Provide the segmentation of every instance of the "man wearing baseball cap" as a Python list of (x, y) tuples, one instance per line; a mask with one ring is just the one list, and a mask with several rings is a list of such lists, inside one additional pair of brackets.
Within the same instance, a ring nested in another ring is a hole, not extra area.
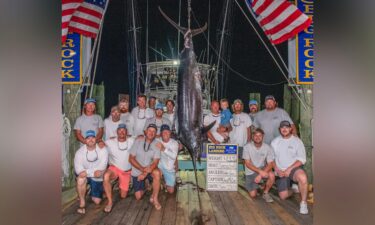
[(255, 115), (253, 124), (255, 128), (260, 128), (265, 132), (264, 141), (265, 143), (270, 144), (273, 139), (279, 135), (279, 129), (278, 129), (280, 122), (285, 120), (288, 121), (291, 125), (293, 135), (297, 135), (297, 131), (295, 126), (288, 113), (284, 109), (277, 107), (276, 101), (273, 95), (269, 95), (265, 97), (265, 109), (259, 112)]
[(150, 108), (146, 107), (147, 96), (143, 95), (138, 95), (137, 100), (137, 104), (138, 106), (132, 109), (131, 114), (133, 116), (134, 120), (133, 132), (132, 136), (139, 136), (144, 134), (144, 130), (146, 121), (149, 118), (153, 118), (155, 115), (154, 110)]
[(117, 134), (115, 139), (107, 139), (106, 144), (109, 155), (109, 166), (107, 170), (104, 175), (104, 179), (103, 184), (106, 195), (108, 199), (108, 203), (104, 209), (104, 211), (109, 213), (112, 209), (113, 202), (112, 195), (112, 181), (118, 179), (119, 186), (120, 192), (120, 197), (125, 199), (128, 193), (131, 176), (131, 171), (132, 167), (129, 161), (129, 151), (133, 144), (135, 140), (131, 137), (127, 137), (127, 128), (124, 123), (120, 123), (117, 128)]
[(173, 194), (176, 181), (176, 177), (175, 164), (177, 158), (179, 145), (177, 141), (171, 138), (171, 130), (169, 125), (165, 124), (164, 123), (161, 127), (161, 136), (157, 145), (159, 148), (161, 152), (161, 158), (158, 166), (161, 171), (165, 181), (167, 191)]
[(87, 189), (86, 185), (90, 183), (91, 189), (90, 193), (92, 201), (96, 204), (100, 204), (102, 199), (103, 189), (103, 174), (107, 166), (108, 160), (108, 150), (104, 147), (100, 149), (96, 143), (96, 134), (94, 130), (89, 130), (85, 132), (85, 144), (78, 149), (75, 154), (74, 161), (74, 168), (76, 176), (76, 186), (79, 198), (79, 207), (77, 212), (81, 214), (85, 214), (85, 198)]
[(145, 190), (145, 180), (147, 179), (152, 185), (152, 194), (150, 198), (150, 202), (154, 205), (157, 210), (161, 210), (161, 206), (158, 200), (158, 196), (160, 188), (160, 183), (161, 173), (158, 167), (159, 162), (160, 158), (160, 148), (157, 147), (156, 143), (159, 142), (155, 140), (157, 128), (155, 124), (149, 124), (145, 131), (145, 137), (138, 137), (135, 141), (133, 145), (130, 150), (129, 161), (132, 166), (131, 176), (136, 199), (139, 200), (143, 197)]
[(171, 126), (171, 124), (170, 120), (164, 117), (163, 116), (164, 110), (163, 112), (164, 105), (161, 103), (157, 103), (155, 107), (155, 117), (147, 119), (145, 125), (145, 129), (147, 128), (149, 124), (154, 124), (157, 126), (157, 130), (156, 137), (160, 137), (160, 129), (163, 124), (167, 124), (167, 125)]
[(258, 102), (254, 99), (253, 99), (249, 101), (249, 115), (252, 121), (253, 122), (254, 122), (254, 118), (256, 114), (258, 111)]
[(96, 103), (95, 99), (91, 98), (87, 98), (84, 102), (83, 112), (82, 115), (77, 118), (74, 125), (75, 135), (77, 139), (81, 144), (81, 146), (85, 144), (85, 140), (86, 140), (83, 136), (88, 130), (92, 130), (96, 132), (96, 142), (98, 143), (102, 141), (102, 139), (104, 128), (104, 124), (102, 119), (100, 115), (96, 114), (95, 113)]
[(118, 106), (116, 105), (117, 106), (112, 106), (110, 115), (104, 120), (104, 131), (105, 135), (104, 136), (104, 140), (115, 139), (117, 136), (117, 129), (119, 124), (124, 123), (120, 118), (120, 110)]
[(292, 195), (293, 191), (290, 189), (292, 181), (298, 184), (299, 190), (301, 195), (300, 210), (300, 214), (308, 214), (308, 209), (306, 200), (307, 198), (308, 186), (308, 182), (306, 173), (302, 167), (306, 162), (306, 154), (304, 145), (302, 141), (297, 137), (292, 134), (292, 126), (290, 122), (286, 120), (280, 122), (279, 127), (279, 131), (281, 135), (276, 138), (272, 141), (271, 145), (274, 151), (275, 159), (275, 164), (274, 166), (276, 175), (280, 178), (276, 180), (276, 185), (281, 199), (285, 199)]

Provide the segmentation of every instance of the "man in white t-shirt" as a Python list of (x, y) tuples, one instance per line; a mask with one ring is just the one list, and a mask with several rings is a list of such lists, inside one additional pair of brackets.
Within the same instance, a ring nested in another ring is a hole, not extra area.
[(167, 119), (171, 122), (171, 127), (172, 137), (176, 137), (176, 136), (178, 132), (178, 124), (176, 119), (174, 110), (175, 104), (173, 100), (170, 99), (166, 101), (166, 106), (167, 110), (166, 113), (163, 114), (163, 117)]
[(290, 122), (292, 129), (292, 133), (297, 136), (297, 131), (295, 126), (288, 113), (283, 109), (278, 107), (275, 99), (273, 95), (269, 95), (265, 97), (265, 109), (255, 114), (253, 126), (260, 128), (265, 131), (264, 142), (270, 144), (273, 139), (279, 135), (279, 126), (280, 122), (286, 120)]
[(96, 134), (94, 130), (89, 130), (85, 132), (85, 145), (82, 146), (76, 151), (74, 159), (74, 168), (76, 176), (76, 188), (78, 193), (79, 201), (79, 207), (77, 212), (81, 214), (85, 214), (85, 200), (87, 187), (86, 186), (88, 183), (91, 187), (90, 193), (92, 201), (96, 204), (100, 204), (102, 199), (103, 189), (103, 175), (108, 163), (108, 152), (105, 147), (101, 148), (96, 144)]
[(146, 103), (147, 99), (145, 95), (139, 95), (137, 98), (137, 102), (138, 106), (134, 108), (133, 109), (131, 113), (134, 119), (134, 121), (133, 136), (135, 136), (144, 135), (144, 131), (146, 120), (154, 117), (154, 110), (146, 107)]
[(276, 175), (280, 178), (276, 180), (277, 188), (281, 199), (286, 199), (294, 193), (290, 189), (291, 181), (298, 183), (299, 190), (301, 195), (300, 210), (300, 214), (308, 214), (308, 209), (306, 200), (307, 198), (308, 187), (308, 183), (307, 176), (305, 172), (302, 168), (306, 161), (306, 154), (304, 145), (300, 139), (292, 134), (292, 127), (290, 121), (282, 121), (279, 126), (279, 130), (281, 135), (277, 137), (272, 141), (271, 146), (273, 147), (275, 155), (275, 169)]
[(157, 126), (157, 130), (156, 137), (159, 138), (160, 136), (160, 129), (163, 124), (168, 124), (166, 125), (171, 126), (171, 124), (170, 120), (164, 117), (163, 116), (163, 110), (164, 106), (162, 103), (158, 103), (155, 107), (155, 116), (152, 118), (147, 119), (145, 125), (145, 129), (147, 128), (149, 124), (154, 124)]
[(106, 141), (106, 145), (109, 153), (109, 166), (107, 170), (104, 175), (104, 179), (103, 184), (106, 195), (108, 199), (108, 203), (104, 209), (105, 212), (111, 212), (113, 203), (112, 194), (112, 187), (111, 183), (118, 178), (119, 184), (120, 193), (120, 197), (124, 199), (128, 193), (131, 176), (131, 169), (132, 167), (129, 161), (129, 151), (133, 144), (135, 140), (131, 137), (127, 137), (127, 129), (125, 123), (120, 123), (116, 130), (117, 134), (115, 139), (110, 139)]
[(231, 121), (230, 122), (232, 129), (229, 133), (230, 141), (231, 144), (236, 144), (239, 146), (238, 151), (238, 157), (242, 159), (242, 155), (243, 147), (247, 142), (251, 141), (251, 128), (250, 128), (252, 124), (251, 120), (248, 114), (243, 112), (243, 108), (244, 108), (242, 101), (239, 99), (237, 99), (233, 102), (232, 107), (233, 112)]
[(118, 106), (114, 106), (111, 108), (111, 112), (109, 116), (109, 117), (104, 120), (104, 134), (105, 132), (104, 140), (115, 139), (117, 136), (117, 128), (119, 124), (123, 123), (124, 122), (120, 120), (120, 111)]
[(125, 98), (121, 100), (118, 105), (119, 106), (121, 115), (120, 118), (126, 125), (127, 129), (127, 132), (128, 136), (132, 136), (134, 132), (134, 118), (130, 112), (129, 111), (129, 101)]
[(263, 191), (263, 199), (267, 202), (273, 202), (273, 200), (269, 193), (269, 189), (270, 190), (275, 180), (275, 176), (272, 171), (274, 160), (274, 156), (273, 149), (267, 144), (263, 142), (264, 131), (258, 127), (253, 133), (253, 142), (249, 142), (244, 146), (243, 155), (244, 162), (246, 167), (245, 168), (246, 179), (245, 186), (249, 193), (250, 197), (255, 198), (257, 194), (258, 184), (263, 180), (267, 180)]
[(96, 135), (96, 141), (97, 143), (102, 142), (103, 132), (104, 128), (104, 124), (102, 119), (100, 115), (96, 114), (95, 115), (96, 104), (96, 100), (92, 98), (87, 98), (84, 103), (83, 114), (76, 119), (74, 126), (75, 135), (77, 139), (81, 144), (81, 146), (85, 144), (85, 140), (87, 140), (82, 136), (87, 132), (85, 131), (91, 130), (95, 131)]
[(159, 139), (161, 144), (157, 143), (161, 150), (161, 158), (158, 166), (162, 172), (167, 188), (166, 188), (169, 193), (173, 193), (175, 188), (176, 177), (175, 166), (175, 162), (177, 157), (178, 151), (178, 142), (175, 140), (171, 138), (171, 130), (169, 125), (165, 124), (164, 123), (161, 127), (161, 138)]
[(211, 112), (205, 116), (203, 122), (204, 126), (209, 126), (212, 122), (216, 121), (212, 128), (207, 132), (208, 140), (213, 143), (215, 144), (219, 144), (224, 142), (224, 137), (219, 133), (228, 132), (230, 128), (221, 126), (220, 128), (221, 115), (219, 110), (220, 108), (219, 102), (215, 100), (214, 99), (211, 103)]

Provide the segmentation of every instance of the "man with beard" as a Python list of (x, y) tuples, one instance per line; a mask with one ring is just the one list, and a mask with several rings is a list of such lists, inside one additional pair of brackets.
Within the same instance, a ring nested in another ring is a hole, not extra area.
[(132, 174), (132, 181), (136, 199), (139, 200), (143, 197), (145, 190), (145, 180), (148, 180), (152, 185), (152, 194), (150, 199), (150, 203), (154, 205), (157, 210), (161, 210), (161, 206), (158, 199), (158, 196), (160, 188), (161, 171), (157, 168), (159, 163), (161, 153), (159, 148), (155, 139), (157, 128), (155, 124), (150, 124), (145, 131), (145, 137), (138, 137), (135, 141), (130, 151), (129, 161), (132, 166), (131, 176)]
[(133, 136), (137, 136), (145, 134), (144, 133), (145, 124), (147, 119), (155, 117), (154, 116), (154, 110), (146, 107), (146, 103), (147, 99), (145, 95), (139, 95), (137, 99), (137, 104), (138, 106), (134, 108), (133, 109), (131, 113), (134, 119), (134, 120)]
[(255, 116), (258, 111), (258, 103), (257, 101), (253, 99), (254, 100), (250, 100), (249, 103), (249, 115), (252, 121), (253, 123), (254, 121)]
[(74, 125), (75, 135), (78, 141), (80, 142), (81, 146), (85, 144), (86, 139), (82, 136), (89, 130), (91, 130), (95, 131), (96, 135), (96, 141), (97, 143), (102, 142), (102, 140), (104, 125), (103, 121), (100, 115), (96, 114), (95, 113), (96, 104), (96, 100), (92, 98), (87, 98), (84, 102), (83, 114), (77, 118)]
[(108, 160), (108, 152), (106, 148), (100, 148), (96, 143), (96, 136), (95, 131), (91, 130), (85, 131), (85, 145), (82, 146), (76, 151), (74, 159), (74, 168), (76, 176), (76, 188), (78, 193), (79, 201), (79, 207), (76, 211), (80, 214), (85, 214), (85, 201), (87, 186), (88, 183), (91, 187), (90, 195), (93, 202), (98, 205), (102, 201), (103, 187), (103, 174), (107, 166)]
[(267, 144), (263, 143), (263, 139), (264, 133), (262, 129), (258, 128), (253, 132), (253, 142), (248, 142), (244, 147), (243, 154), (243, 158), (245, 162), (246, 185), (246, 189), (248, 190), (250, 197), (255, 198), (257, 194), (258, 184), (263, 180), (267, 180), (263, 191), (263, 199), (267, 202), (273, 202), (273, 200), (269, 193), (269, 191), (274, 183), (275, 179), (274, 173), (272, 171), (274, 160), (274, 156), (273, 149)]
[(163, 114), (163, 117), (167, 119), (171, 122), (171, 127), (172, 137), (176, 137), (177, 136), (178, 128), (178, 122), (177, 124), (174, 110), (175, 104), (173, 100), (170, 99), (166, 101), (166, 104), (167, 112)]
[(306, 200), (307, 198), (308, 186), (308, 182), (306, 173), (302, 167), (306, 161), (306, 154), (304, 145), (300, 139), (292, 134), (293, 127), (289, 121), (283, 121), (280, 123), (279, 130), (281, 135), (274, 139), (271, 144), (273, 148), (275, 156), (275, 169), (276, 175), (280, 178), (276, 180), (276, 184), (279, 194), (280, 198), (284, 200), (293, 194), (293, 190), (290, 190), (291, 185), (291, 181), (296, 182), (298, 185), (301, 197), (300, 208), (300, 214), (308, 214), (308, 209)]
[(251, 129), (250, 127), (252, 124), (251, 120), (248, 114), (243, 112), (243, 104), (241, 100), (237, 99), (233, 102), (232, 107), (233, 113), (231, 121), (230, 121), (232, 129), (229, 134), (231, 144), (236, 144), (239, 146), (238, 151), (238, 157), (242, 159), (242, 155), (243, 147), (246, 143), (251, 141)]
[(159, 103), (158, 103), (155, 108), (155, 116), (152, 118), (147, 119), (145, 125), (145, 129), (147, 128), (149, 124), (154, 124), (157, 126), (157, 130), (156, 137), (160, 137), (160, 129), (163, 124), (168, 124), (166, 125), (171, 126), (171, 124), (170, 120), (163, 117), (163, 104)]
[(152, 96), (150, 96), (149, 99), (148, 103), (148, 107), (151, 109), (155, 109), (156, 101), (156, 97)]
[(113, 106), (111, 109), (111, 113), (109, 117), (104, 120), (104, 126), (105, 140), (114, 139), (117, 137), (117, 128), (119, 124), (123, 123), (124, 122), (120, 120), (120, 111), (118, 106)]
[(280, 122), (285, 120), (288, 121), (291, 125), (293, 135), (297, 135), (297, 131), (295, 126), (288, 113), (284, 110), (278, 107), (277, 106), (274, 96), (269, 95), (265, 97), (265, 109), (259, 112), (255, 115), (254, 122), (254, 126), (257, 128), (261, 128), (265, 132), (264, 141), (265, 143), (270, 144), (273, 139), (279, 135), (279, 131), (278, 129)]
[(126, 124), (127, 128), (127, 133), (129, 136), (133, 135), (134, 131), (134, 118), (132, 114), (130, 113), (129, 106), (129, 101), (125, 98), (121, 100), (118, 105), (119, 105), (119, 107), (121, 115), (120, 119)]
[(112, 193), (112, 187), (111, 182), (118, 178), (119, 183), (120, 195), (122, 199), (126, 198), (128, 193), (131, 175), (131, 170), (132, 166), (129, 162), (129, 151), (132, 146), (134, 142), (134, 139), (130, 137), (129, 139), (127, 136), (127, 129), (125, 123), (120, 123), (117, 128), (117, 138), (107, 140), (106, 143), (109, 155), (109, 166), (107, 170), (104, 175), (104, 179), (103, 184), (106, 195), (108, 199), (108, 203), (104, 209), (104, 211), (109, 213), (112, 209), (113, 202)]

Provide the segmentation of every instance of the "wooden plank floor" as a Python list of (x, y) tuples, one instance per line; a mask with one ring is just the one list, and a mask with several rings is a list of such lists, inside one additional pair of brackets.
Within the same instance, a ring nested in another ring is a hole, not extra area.
[[(199, 189), (195, 184), (195, 179), (193, 171), (180, 171), (180, 176), (183, 182), (178, 188), (176, 193), (171, 194), (161, 191), (159, 199), (163, 209), (157, 211), (149, 202), (150, 193), (146, 193), (145, 197), (139, 201), (135, 200), (132, 191), (126, 199), (120, 199), (117, 191), (115, 191), (114, 198), (114, 204), (112, 212), (108, 214), (103, 212), (106, 200), (99, 205), (95, 205), (89, 200), (87, 201), (86, 214), (82, 215), (77, 214), (78, 201), (65, 209), (62, 213), (62, 224), (66, 225), (77, 224), (103, 224), (114, 225), (118, 224), (139, 225), (188, 225), (192, 224), (219, 225), (299, 225), (311, 225), (313, 221), (313, 209), (309, 204), (309, 215), (303, 215), (299, 214), (299, 205), (297, 199), (290, 199), (283, 201), (276, 196), (276, 192), (272, 193), (274, 199), (274, 203), (267, 203), (259, 196), (255, 199), (251, 199), (244, 188), (243, 172), (239, 172), (239, 187), (237, 192), (214, 192), (200, 191), (201, 204), (199, 204), (198, 193)], [(198, 174), (198, 182), (200, 187), (205, 187), (205, 173), (201, 170)]]

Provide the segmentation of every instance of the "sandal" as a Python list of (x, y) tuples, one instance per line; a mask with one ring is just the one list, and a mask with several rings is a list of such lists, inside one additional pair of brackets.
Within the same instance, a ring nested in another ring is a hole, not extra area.
[(106, 205), (104, 209), (104, 212), (109, 213), (111, 212), (112, 208), (113, 205)]
[(80, 207), (77, 209), (77, 213), (81, 214), (85, 214), (85, 207)]
[(155, 201), (154, 206), (156, 210), (159, 210), (163, 207), (159, 204), (161, 203), (156, 203)]
[(153, 197), (150, 197), (149, 202), (152, 204), (154, 204), (154, 200)]

